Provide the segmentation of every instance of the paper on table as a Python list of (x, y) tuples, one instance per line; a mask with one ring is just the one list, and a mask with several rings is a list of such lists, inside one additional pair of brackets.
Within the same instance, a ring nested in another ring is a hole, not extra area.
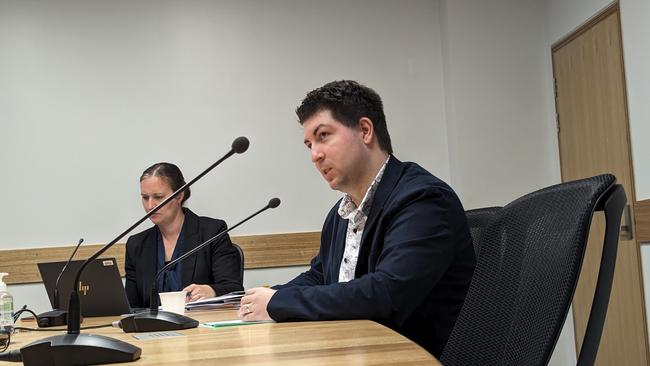
[(184, 336), (184, 334), (182, 333), (177, 332), (173, 331), (162, 331), (160, 332), (153, 332), (137, 334), (133, 335), (133, 337), (139, 340), (143, 340), (156, 339), (166, 337), (171, 337)]
[(234, 320), (220, 321), (202, 323), (199, 325), (203, 327), (214, 328), (226, 327), (231, 326), (248, 325), (264, 323), (271, 323), (275, 322), (274, 320), (252, 321), (245, 321), (238, 319)]
[(211, 310), (223, 310), (236, 309), (240, 308), (239, 303), (218, 303), (214, 304), (206, 303), (208, 304), (203, 304), (193, 305), (189, 307), (186, 306), (186, 311), (190, 311)]
[(185, 306), (186, 309), (190, 310), (197, 307), (205, 307), (208, 305), (224, 305), (228, 304), (232, 306), (233, 305), (238, 305), (240, 300), (244, 296), (244, 291), (236, 291), (227, 294), (216, 297), (208, 298), (191, 302), (186, 303)]

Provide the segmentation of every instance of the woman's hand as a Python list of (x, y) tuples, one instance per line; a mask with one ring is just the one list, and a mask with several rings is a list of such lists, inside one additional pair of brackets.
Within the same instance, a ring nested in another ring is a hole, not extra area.
[(190, 302), (200, 300), (206, 298), (216, 297), (216, 294), (212, 287), (207, 285), (203, 285), (191, 284), (182, 290), (187, 292), (186, 298), (186, 302)]

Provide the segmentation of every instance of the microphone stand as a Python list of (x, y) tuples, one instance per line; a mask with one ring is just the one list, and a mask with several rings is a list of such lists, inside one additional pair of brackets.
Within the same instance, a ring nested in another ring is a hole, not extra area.
[(112, 338), (100, 335), (80, 334), (80, 319), (81, 315), (78, 289), (81, 275), (88, 264), (100, 256), (119, 240), (143, 222), (203, 176), (229, 157), (236, 153), (240, 154), (246, 151), (249, 145), (248, 139), (244, 137), (239, 137), (234, 140), (230, 151), (192, 180), (181, 187), (164, 200), (142, 218), (103, 247), (85, 261), (77, 272), (73, 285), (68, 308), (68, 321), (67, 334), (50, 337), (30, 343), (20, 349), (22, 359), (24, 366), (38, 366), (45, 365), (68, 366), (127, 362), (131, 362), (140, 358), (141, 349), (128, 343)]
[(57, 277), (53, 291), (53, 309), (54, 310), (39, 314), (36, 318), (38, 326), (41, 328), (59, 326), (67, 324), (67, 311), (59, 309), (60, 304), (59, 300), (59, 283), (62, 276), (65, 271), (72, 260), (78, 249), (85, 239), (80, 238), (73, 252)]
[(228, 233), (262, 212), (270, 208), (275, 208), (279, 206), (280, 202), (279, 198), (272, 198), (266, 206), (241, 221), (227, 230), (221, 232), (164, 266), (157, 272), (152, 285), (150, 300), (150, 308), (148, 312), (145, 312), (129, 315), (121, 319), (118, 324), (126, 332), (142, 332), (165, 331), (194, 328), (198, 326), (198, 321), (180, 314), (158, 310), (158, 295), (157, 284), (160, 276), (168, 269), (194, 254), (224, 236)]

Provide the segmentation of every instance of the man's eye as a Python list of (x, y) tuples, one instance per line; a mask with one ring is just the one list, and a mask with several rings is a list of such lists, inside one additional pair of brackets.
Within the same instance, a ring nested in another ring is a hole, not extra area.
[(328, 136), (330, 134), (326, 132), (320, 132), (319, 135), (320, 138), (322, 139)]

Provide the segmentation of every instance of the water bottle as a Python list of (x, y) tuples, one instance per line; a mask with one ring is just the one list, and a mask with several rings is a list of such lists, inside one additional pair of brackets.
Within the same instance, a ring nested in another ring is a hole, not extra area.
[(3, 279), (4, 276), (8, 275), (8, 273), (0, 273), (0, 328), (9, 332), (13, 331), (14, 322), (13, 317), (13, 298), (11, 294), (7, 290), (7, 286)]

